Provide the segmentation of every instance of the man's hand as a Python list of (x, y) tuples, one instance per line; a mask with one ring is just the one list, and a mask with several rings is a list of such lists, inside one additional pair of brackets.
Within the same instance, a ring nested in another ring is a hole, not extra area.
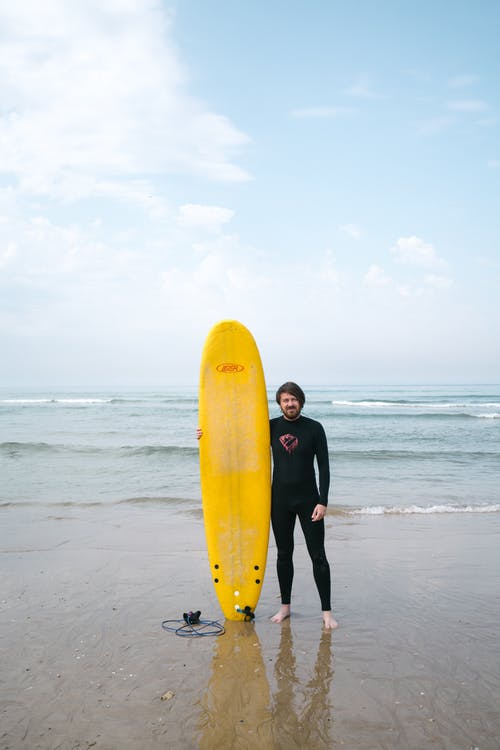
[(327, 507), (321, 504), (317, 504), (314, 509), (311, 517), (313, 522), (321, 520), (325, 517), (326, 513)]

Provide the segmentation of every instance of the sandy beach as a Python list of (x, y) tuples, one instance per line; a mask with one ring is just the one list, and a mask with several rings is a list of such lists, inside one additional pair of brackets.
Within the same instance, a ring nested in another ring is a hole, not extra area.
[(500, 746), (500, 599), (498, 595), (500, 520), (498, 514), (462, 514), (341, 517), (331, 513), (327, 521), (327, 550), (333, 567), (335, 612), (341, 626), (333, 633), (324, 633), (306, 552), (297, 533), (293, 618), (280, 627), (268, 622), (278, 605), (273, 544), (270, 549), (266, 580), (254, 623), (227, 623), (223, 637), (183, 638), (161, 629), (162, 620), (181, 618), (183, 611), (201, 609), (203, 618), (218, 620), (221, 616), (208, 573), (201, 514), (178, 507), (119, 505), (75, 508), (2, 507), (0, 745), (3, 750), (96, 748), (100, 750), (166, 748), (344, 748), (355, 750), (426, 750), (497, 750)]

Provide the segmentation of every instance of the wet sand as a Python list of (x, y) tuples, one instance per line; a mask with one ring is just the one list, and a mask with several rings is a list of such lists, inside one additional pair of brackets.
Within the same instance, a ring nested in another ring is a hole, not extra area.
[(181, 618), (183, 611), (200, 609), (205, 619), (221, 618), (209, 575), (200, 513), (164, 507), (99, 506), (80, 509), (1, 508), (1, 595), (0, 748), (52, 749), (93, 748), (100, 750), (227, 748), (393, 750), (496, 750), (500, 749), (500, 599), (499, 595), (500, 521), (498, 514), (469, 514), (349, 518), (328, 515), (327, 550), (333, 567), (335, 612), (341, 627), (331, 634), (323, 630), (310, 565), (298, 530), (292, 619), (280, 626), (268, 621), (279, 605), (274, 567), (275, 549), (271, 546), (266, 577), (255, 623), (228, 623), (224, 636), (194, 639), (178, 637), (161, 629), (162, 620)]

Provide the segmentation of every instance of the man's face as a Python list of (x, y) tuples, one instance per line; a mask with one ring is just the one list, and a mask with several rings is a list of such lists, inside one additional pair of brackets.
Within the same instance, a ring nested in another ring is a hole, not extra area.
[(286, 419), (293, 420), (297, 419), (300, 415), (301, 407), (299, 402), (297, 398), (289, 393), (285, 392), (280, 395), (280, 407), (282, 412)]

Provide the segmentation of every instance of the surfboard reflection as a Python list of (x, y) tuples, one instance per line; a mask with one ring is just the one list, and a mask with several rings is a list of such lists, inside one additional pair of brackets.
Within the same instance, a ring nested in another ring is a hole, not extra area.
[(202, 703), (203, 707), (201, 720), (202, 734), (199, 746), (202, 750), (214, 750), (218, 748), (239, 748), (243, 749), (272, 748), (270, 694), (260, 642), (252, 623), (225, 621), (225, 635), (218, 637), (213, 660), (211, 676)]
[[(217, 639), (210, 678), (202, 703), (200, 722), (201, 735), (199, 744), (200, 750), (213, 750), (220, 747), (247, 750), (270, 750), (307, 748), (311, 750), (325, 750), (333, 745), (331, 734), (333, 719), (330, 691), (334, 673), (331, 631), (322, 631), (318, 641), (316, 659), (311, 673), (310, 656), (311, 642), (303, 643), (296, 654), (290, 622), (282, 624), (278, 652), (275, 659), (270, 654), (264, 659), (260, 642), (254, 624), (225, 621), (226, 634)], [(266, 662), (269, 670), (269, 680), (266, 671)]]

